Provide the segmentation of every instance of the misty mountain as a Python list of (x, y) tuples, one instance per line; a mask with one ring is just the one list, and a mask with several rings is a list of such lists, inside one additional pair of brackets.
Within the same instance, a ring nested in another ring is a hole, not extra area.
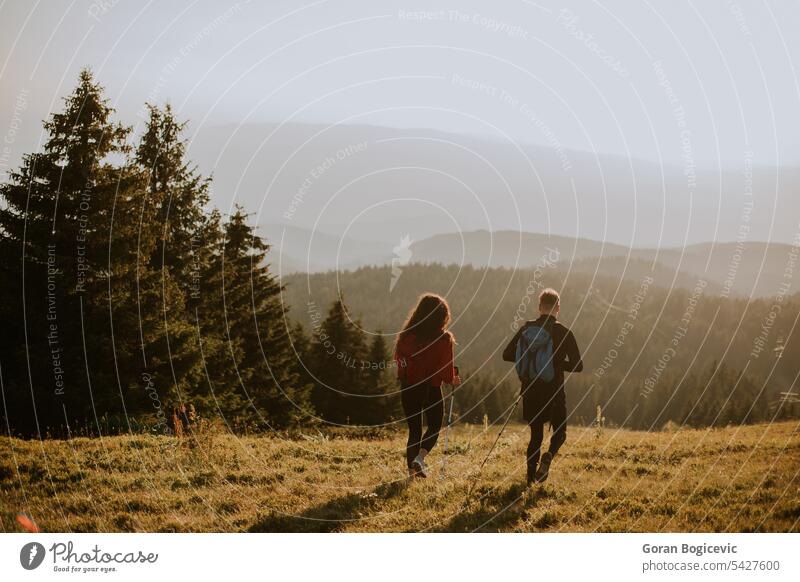
[(275, 272), (285, 275), (300, 272), (316, 273), (332, 270), (340, 272), (366, 266), (394, 265), (399, 268), (412, 264), (433, 264), (469, 266), (481, 270), (501, 267), (525, 271), (558, 267), (568, 272), (640, 281), (650, 276), (659, 286), (690, 289), (700, 280), (707, 282), (707, 292), (733, 296), (756, 297), (775, 295), (786, 281), (786, 268), (797, 262), (797, 247), (776, 243), (704, 243), (678, 248), (634, 248), (587, 239), (505, 231), (495, 232), (481, 231), (440, 234), (404, 245), (356, 239), (348, 235), (340, 236), (325, 232), (271, 225), (266, 228), (273, 247), (270, 259)]
[[(716, 168), (697, 166), (688, 151), (684, 164), (670, 165), (612, 155), (564, 149), (553, 136), (549, 147), (425, 129), (401, 129), (361, 125), (324, 125), (285, 123), (203, 126), (192, 136), (189, 153), (201, 170), (214, 176), (213, 200), (224, 212), (235, 202), (243, 203), (258, 224), (272, 226), (266, 233), (272, 239), (284, 226), (331, 234), (344, 241), (334, 254), (334, 264), (364, 264), (364, 257), (392, 257), (393, 247), (406, 237), (417, 242), (442, 233), (480, 231), (535, 232), (643, 248), (683, 247), (708, 241), (776, 241), (789, 244), (798, 233), (800, 169), (793, 167), (753, 167), (744, 155), (738, 167)], [(290, 239), (281, 254), (294, 260), (330, 265), (331, 241), (315, 235), (310, 248), (297, 248)]]
[(502, 267), (528, 269), (551, 264), (578, 273), (587, 273), (639, 280), (648, 275), (657, 279), (661, 286), (691, 288), (700, 278), (710, 284), (709, 290), (725, 294), (744, 296), (767, 296), (776, 294), (786, 281), (786, 269), (797, 262), (799, 250), (795, 246), (777, 243), (750, 242), (734, 243), (701, 243), (679, 248), (633, 248), (596, 241), (530, 233), (477, 231), (479, 232), (438, 235), (411, 245), (412, 261), (421, 263), (468, 264), (477, 267)]

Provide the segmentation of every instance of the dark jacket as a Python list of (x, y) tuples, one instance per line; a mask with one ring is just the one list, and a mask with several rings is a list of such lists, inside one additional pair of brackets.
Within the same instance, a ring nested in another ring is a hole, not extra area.
[(555, 404), (564, 407), (563, 400), (564, 372), (581, 372), (583, 368), (583, 362), (574, 336), (570, 330), (559, 322), (553, 316), (543, 315), (533, 321), (529, 321), (522, 325), (503, 351), (503, 361), (516, 362), (516, 349), (518, 340), (524, 329), (532, 325), (542, 326), (550, 329), (554, 345), (553, 365), (555, 369), (555, 378), (550, 382), (538, 380), (527, 386), (523, 384), (521, 388), (523, 396), (523, 417), (529, 422), (538, 415), (543, 418), (550, 418), (550, 409)]

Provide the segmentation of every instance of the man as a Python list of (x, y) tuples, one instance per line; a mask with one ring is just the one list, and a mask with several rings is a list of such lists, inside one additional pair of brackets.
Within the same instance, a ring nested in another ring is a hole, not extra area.
[[(546, 330), (552, 340), (552, 359), (547, 358), (548, 365), (552, 365), (553, 377), (549, 382), (542, 378), (546, 374), (539, 374), (533, 379), (521, 377), (522, 386), (523, 416), (530, 426), (531, 436), (527, 451), (527, 483), (543, 482), (547, 479), (552, 459), (566, 440), (566, 422), (567, 418), (564, 385), (564, 372), (580, 372), (584, 369), (581, 356), (574, 336), (570, 330), (556, 320), (560, 311), (560, 296), (555, 290), (549, 288), (542, 291), (539, 297), (539, 318), (527, 322), (520, 328), (504, 350), (503, 360), (517, 363), (517, 345), (526, 329), (536, 327)], [(552, 433), (548, 451), (540, 456), (545, 422), (550, 422)]]

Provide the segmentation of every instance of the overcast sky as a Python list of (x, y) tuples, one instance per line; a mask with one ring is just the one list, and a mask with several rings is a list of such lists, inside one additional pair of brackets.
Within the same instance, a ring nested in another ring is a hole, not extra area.
[(798, 82), (800, 3), (793, 0), (766, 1), (744, 0), (537, 3), (520, 0), (469, 2), (462, 0), (422, 2), (344, 1), (285, 1), (224, 3), (217, 1), (176, 2), (29, 0), (8, 0), (0, 4), (0, 131), (5, 137), (0, 171), (15, 165), (21, 153), (36, 147), (41, 135), (41, 122), (73, 87), (80, 67), (91, 65), (124, 123), (141, 123), (142, 103), (171, 101), (193, 131), (202, 125), (292, 120), (441, 128), (449, 131), (488, 134), (502, 140), (519, 140), (679, 163), (688, 152), (699, 164), (739, 165), (751, 149), (755, 164), (800, 165), (800, 88)]

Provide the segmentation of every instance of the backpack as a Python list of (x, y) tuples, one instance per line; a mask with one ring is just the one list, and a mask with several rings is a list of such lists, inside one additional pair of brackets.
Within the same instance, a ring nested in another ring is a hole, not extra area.
[(516, 361), (515, 366), (519, 379), (526, 383), (535, 380), (550, 382), (555, 378), (555, 369), (553, 364), (554, 344), (550, 326), (528, 325), (521, 333), (516, 346)]

